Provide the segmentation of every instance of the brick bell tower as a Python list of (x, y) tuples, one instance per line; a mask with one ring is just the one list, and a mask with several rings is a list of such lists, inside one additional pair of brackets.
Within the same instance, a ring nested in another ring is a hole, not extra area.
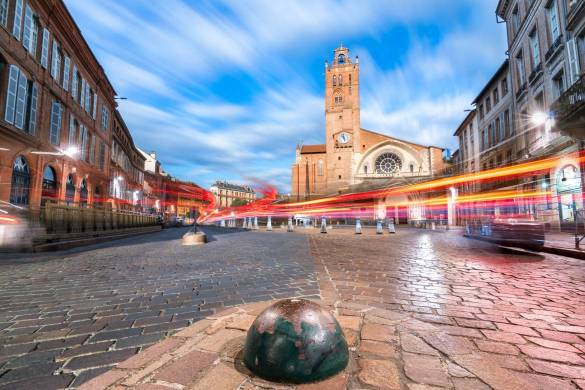
[(327, 166), (327, 193), (333, 193), (353, 184), (353, 169), (358, 163), (361, 152), (360, 137), (360, 110), (359, 87), (359, 60), (357, 56), (353, 62), (349, 56), (349, 50), (341, 45), (334, 52), (334, 57), (332, 63), (325, 62), (325, 115)]

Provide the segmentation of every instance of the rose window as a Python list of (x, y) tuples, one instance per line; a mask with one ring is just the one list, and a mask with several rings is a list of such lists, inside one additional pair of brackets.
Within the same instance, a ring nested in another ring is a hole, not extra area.
[(396, 172), (400, 170), (402, 166), (402, 162), (399, 156), (393, 153), (384, 153), (377, 157), (375, 164), (376, 173), (388, 174)]

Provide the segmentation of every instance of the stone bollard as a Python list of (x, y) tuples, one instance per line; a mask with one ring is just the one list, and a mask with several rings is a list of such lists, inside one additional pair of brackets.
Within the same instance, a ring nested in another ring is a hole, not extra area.
[(288, 219), (287, 232), (293, 232), (294, 230), (293, 226), (292, 217), (289, 217)]
[(190, 231), (183, 235), (182, 240), (182, 245), (187, 246), (199, 245), (204, 244), (207, 242), (205, 233), (198, 231)]
[(362, 234), (362, 230), (361, 221), (358, 217), (356, 220), (355, 234)]
[(390, 219), (388, 223), (388, 232), (392, 234), (396, 233), (395, 225), (394, 224), (394, 220), (392, 219)]
[(268, 231), (272, 231), (272, 225), (271, 216), (268, 216), (267, 221), (266, 230)]
[(376, 225), (376, 234), (383, 234), (383, 227), (382, 222), (381, 220), (377, 220)]
[(257, 217), (254, 217), (253, 229), (256, 230), (258, 230), (258, 221)]
[(321, 218), (321, 222), (320, 233), (327, 233), (327, 231), (326, 218)]

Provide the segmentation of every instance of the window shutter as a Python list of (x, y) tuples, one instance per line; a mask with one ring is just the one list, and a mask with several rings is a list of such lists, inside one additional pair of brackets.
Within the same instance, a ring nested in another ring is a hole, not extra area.
[(37, 113), (38, 91), (37, 83), (33, 83), (31, 89), (30, 110), (29, 115), (28, 132), (33, 136), (36, 132), (36, 117)]
[(95, 121), (96, 118), (97, 104), (97, 93), (94, 93), (93, 96), (93, 104), (92, 117)]
[(0, 0), (0, 23), (5, 27), (7, 27), (8, 21), (8, 0)]
[(89, 161), (92, 165), (95, 164), (95, 148), (96, 138), (95, 134), (92, 134), (90, 146), (89, 157)]
[(22, 42), (27, 51), (31, 52), (33, 18), (33, 14), (32, 10), (28, 4), (27, 4), (25, 8), (24, 26)]
[(82, 146), (81, 144), (82, 150), (82, 160), (86, 161), (87, 159), (87, 148), (88, 134), (87, 129), (83, 124), (82, 127)]
[(54, 80), (58, 79), (57, 58), (58, 60), (58, 45), (56, 41), (53, 41), (52, 49), (51, 68), (51, 75)]
[(64, 61), (64, 65), (63, 84), (63, 88), (67, 91), (69, 88), (69, 82), (70, 62), (70, 58), (66, 56), (65, 55)]
[(10, 123), (14, 125), (14, 118), (16, 103), (17, 92), (19, 76), (19, 68), (14, 65), (10, 65), (9, 77), (7, 93), (6, 101), (5, 114), (5, 120)]
[(75, 119), (73, 115), (71, 113), (70, 117), (69, 126), (68, 139), (68, 143), (69, 147), (72, 147), (76, 145), (76, 136)]
[(60, 105), (58, 101), (53, 101), (51, 113), (50, 134), (50, 140), (51, 144), (58, 146), (60, 142), (59, 143), (60, 133)]
[(14, 21), (13, 30), (13, 35), (16, 39), (20, 41), (21, 39), (22, 16), (23, 8), (23, 0), (16, 0), (15, 7)]
[(575, 37), (567, 42), (567, 50), (569, 66), (570, 74), (570, 84), (573, 85), (579, 78), (580, 69), (579, 64), (579, 59), (577, 43)]
[(72, 78), (71, 93), (75, 101), (79, 100), (78, 99), (78, 93), (77, 89), (78, 85), (78, 73), (76, 65), (74, 63), (72, 73)]
[(91, 99), (90, 86), (88, 82), (86, 82), (85, 95), (85, 111), (89, 114), (90, 114), (91, 106)]
[(46, 69), (47, 69), (48, 65), (48, 58), (49, 44), (50, 34), (47, 28), (44, 28), (43, 31), (42, 45), (41, 54), (41, 66)]
[(18, 90), (15, 117), (14, 125), (19, 129), (23, 129), (24, 125), (25, 113), (27, 97), (27, 78), (21, 71), (19, 75)]
[(82, 108), (85, 107), (85, 95), (86, 83), (85, 79), (82, 78), (80, 96), (80, 104)]

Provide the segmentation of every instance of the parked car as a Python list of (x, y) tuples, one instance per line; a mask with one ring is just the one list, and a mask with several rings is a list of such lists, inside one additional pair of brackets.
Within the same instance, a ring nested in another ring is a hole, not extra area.
[(26, 217), (26, 210), (22, 208), (9, 203), (0, 201), (0, 249), (13, 248), (25, 248), (30, 246), (31, 239), (31, 235), (27, 218)]
[(534, 250), (538, 250), (544, 246), (545, 238), (545, 227), (544, 223), (527, 219), (507, 218), (497, 218), (495, 219), (487, 219), (471, 221), (466, 225), (466, 235), (473, 238), (478, 238), (506, 246), (516, 246)]

